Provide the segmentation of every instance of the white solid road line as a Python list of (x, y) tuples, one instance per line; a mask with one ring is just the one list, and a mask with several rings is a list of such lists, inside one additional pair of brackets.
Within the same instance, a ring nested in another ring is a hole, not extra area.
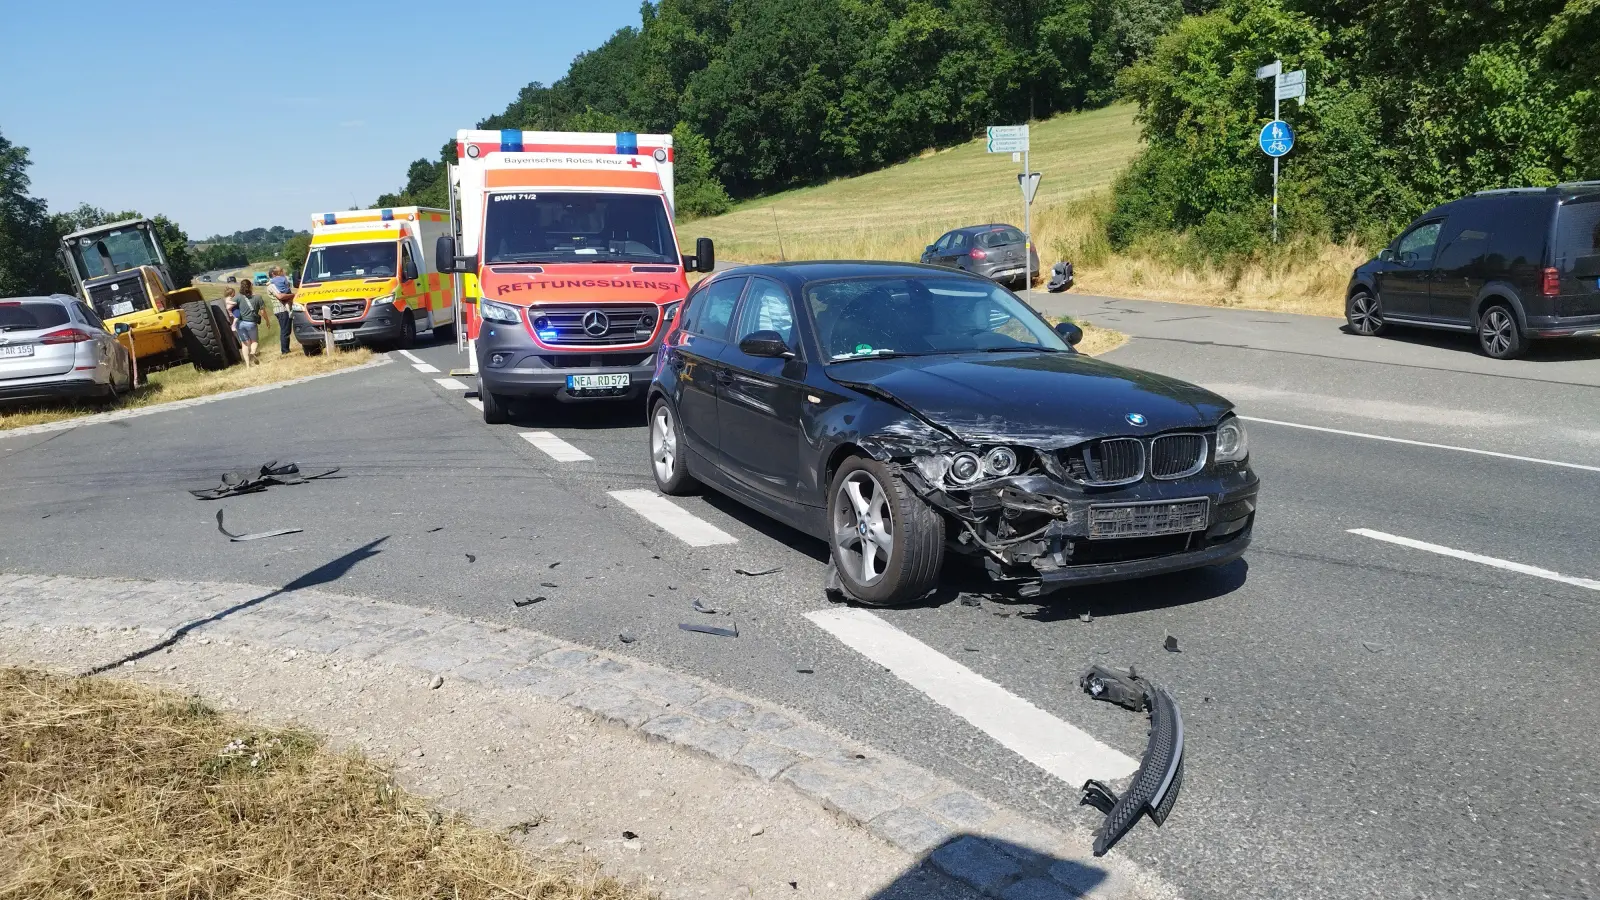
[(707, 522), (687, 512), (664, 497), (649, 490), (622, 490), (609, 492), (610, 496), (656, 525), (693, 547), (700, 547), (736, 543), (737, 539)]
[(483, 409), (483, 405), (481, 399), (474, 397), (465, 397), (465, 401), (470, 405), (481, 412)]
[(1580, 470), (1600, 473), (1600, 466), (1594, 466), (1518, 455), (1465, 447), (1427, 442), (1291, 422), (1241, 415), (1240, 419), (1248, 421), (1400, 444), (1468, 453), (1478, 455)]
[(555, 460), (561, 462), (574, 462), (589, 461), (593, 458), (583, 451), (552, 433), (545, 431), (519, 432), (520, 437)]
[(1349, 533), (1402, 546), (1477, 563), (1497, 568), (1597, 591), (1600, 591), (1600, 580), (1563, 575), (1554, 571), (1469, 552), (1364, 528), (1350, 529)]
[(423, 363), (424, 361), (419, 357), (407, 350), (402, 349), (397, 351), (397, 352), (408, 360), (414, 363)]
[(452, 377), (435, 378), (434, 382), (445, 389), (465, 391), (469, 390), (468, 385)]
[(1039, 768), (1078, 789), (1087, 779), (1109, 780), (1131, 775), (1140, 763), (940, 653), (864, 609), (842, 608), (808, 612), (804, 616), (867, 658), (889, 669), (894, 675)]
[(427, 363), (419, 362), (414, 364), (413, 363), (413, 368), (422, 373), (437, 373), (441, 370)]

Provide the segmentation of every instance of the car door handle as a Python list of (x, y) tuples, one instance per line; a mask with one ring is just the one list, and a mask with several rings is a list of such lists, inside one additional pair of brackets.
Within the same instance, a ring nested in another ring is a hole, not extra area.
[(718, 383), (724, 386), (730, 386), (735, 380), (731, 373), (726, 370), (718, 370), (715, 376)]

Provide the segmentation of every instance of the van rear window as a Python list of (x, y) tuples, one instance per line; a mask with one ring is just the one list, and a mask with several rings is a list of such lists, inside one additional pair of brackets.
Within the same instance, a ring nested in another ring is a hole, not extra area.
[(1600, 201), (1563, 204), (1558, 214), (1555, 265), (1564, 271), (1587, 277), (1600, 276)]
[(68, 324), (70, 319), (67, 309), (60, 303), (48, 302), (0, 301), (0, 331), (20, 331), (50, 328)]
[(1022, 242), (1024, 238), (1021, 232), (1014, 228), (1004, 228), (982, 233), (977, 236), (976, 242), (980, 247), (989, 248)]

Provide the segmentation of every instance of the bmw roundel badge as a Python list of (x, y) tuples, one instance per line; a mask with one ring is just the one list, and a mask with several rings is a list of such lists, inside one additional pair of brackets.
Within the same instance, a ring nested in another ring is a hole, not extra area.
[(1137, 413), (1128, 413), (1125, 418), (1128, 422), (1135, 426), (1144, 426), (1147, 422), (1147, 418), (1143, 414)]

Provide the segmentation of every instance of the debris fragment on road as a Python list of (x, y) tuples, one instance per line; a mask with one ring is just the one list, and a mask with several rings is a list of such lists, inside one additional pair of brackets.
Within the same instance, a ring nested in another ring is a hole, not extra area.
[(727, 627), (686, 623), (680, 623), (679, 628), (682, 630), (726, 637), (738, 637), (739, 635), (736, 624)]
[(1085, 610), (1079, 614), (1079, 620), (1087, 624), (1093, 622), (1093, 615), (1089, 610)]
[(1165, 636), (1164, 645), (1165, 650), (1176, 653), (1180, 651), (1177, 638), (1169, 633)]
[(637, 638), (634, 634), (626, 631), (619, 633), (618, 637), (621, 642), (625, 644), (630, 644), (635, 642)]
[(1107, 816), (1095, 833), (1093, 852), (1096, 857), (1104, 855), (1146, 814), (1158, 827), (1162, 825), (1176, 803), (1183, 780), (1184, 737), (1181, 716), (1175, 700), (1164, 690), (1138, 675), (1132, 666), (1126, 671), (1093, 664), (1079, 679), (1080, 687), (1093, 698), (1113, 703), (1134, 711), (1148, 710), (1151, 724), (1148, 743), (1135, 776), (1127, 791), (1120, 796), (1104, 783), (1091, 779), (1083, 784), (1080, 805), (1091, 805)]
[(312, 475), (305, 475), (301, 473), (297, 464), (291, 463), (279, 466), (275, 460), (261, 466), (258, 472), (252, 474), (244, 471), (224, 473), (220, 476), (220, 486), (210, 489), (188, 491), (198, 499), (211, 500), (264, 491), (272, 485), (295, 485), (330, 476), (340, 471), (337, 467)]
[(1375, 653), (1382, 652), (1387, 649), (1385, 646), (1363, 641), (1362, 644), (1364, 648), (1371, 652)]
[(696, 599), (691, 604), (692, 608), (697, 612), (707, 614), (716, 614), (720, 611), (715, 607)]
[(514, 606), (520, 608), (532, 605), (543, 601), (547, 599), (544, 595), (532, 597), (526, 597), (519, 599), (513, 599)]
[(233, 542), (241, 542), (302, 532), (303, 529), (296, 527), (241, 535), (230, 532), (224, 526), (224, 510), (219, 509), (216, 515), (217, 527), (219, 531)]
[(981, 608), (982, 602), (980, 598), (963, 594), (959, 601), (960, 605), (967, 607)]
[(814, 674), (815, 670), (815, 666), (814, 663), (808, 662), (800, 662), (796, 664), (795, 669), (797, 673), (804, 674)]
[(477, 558), (474, 554), (468, 553), (464, 553), (465, 556), (469, 563), (475, 563)]
[(436, 674), (430, 682), (430, 689), (435, 690), (441, 688), (444, 682), (443, 674)]
[(740, 567), (735, 568), (735, 573), (745, 576), (756, 577), (774, 574), (783, 570), (783, 566), (772, 567), (772, 568), (757, 570), (750, 570)]
[(562, 564), (560, 560), (548, 564), (547, 569), (553, 569)]

